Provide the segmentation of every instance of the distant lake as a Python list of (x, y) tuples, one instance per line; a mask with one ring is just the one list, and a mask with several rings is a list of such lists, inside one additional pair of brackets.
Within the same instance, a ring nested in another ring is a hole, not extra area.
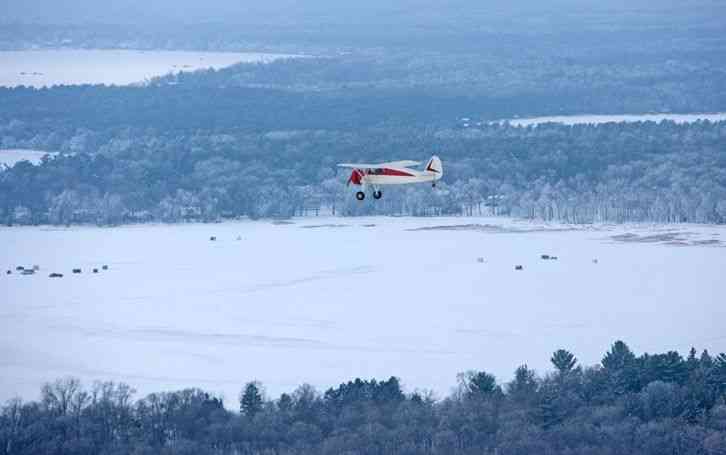
[(66, 84), (106, 84), (125, 85), (142, 82), (153, 77), (183, 71), (192, 71), (209, 68), (217, 69), (243, 62), (270, 62), (277, 59), (299, 57), (294, 55), (259, 53), (194, 52), (180, 51), (95, 50), (94, 50), (60, 50), (0, 51), (0, 86), (13, 87), (21, 85), (39, 87)]
[(546, 123), (559, 123), (568, 125), (583, 124), (598, 124), (616, 122), (643, 122), (648, 121), (659, 122), (664, 120), (673, 121), (677, 123), (692, 123), (701, 120), (706, 120), (714, 122), (726, 120), (726, 113), (720, 113), (688, 114), (643, 114), (621, 115), (571, 115), (508, 119), (495, 121), (490, 123), (508, 123), (514, 126), (525, 126), (536, 125)]
[(32, 164), (39, 164), (44, 156), (48, 155), (52, 156), (56, 154), (38, 150), (18, 149), (0, 149), (0, 170), (2, 170), (4, 166), (12, 167), (17, 163), (21, 161), (28, 161)]

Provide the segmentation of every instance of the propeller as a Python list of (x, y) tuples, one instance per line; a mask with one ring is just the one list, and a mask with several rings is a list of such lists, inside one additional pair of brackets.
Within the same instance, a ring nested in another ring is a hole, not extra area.
[(356, 168), (351, 173), (346, 185), (349, 186), (351, 182), (352, 183), (356, 184), (360, 184), (363, 174), (360, 170)]

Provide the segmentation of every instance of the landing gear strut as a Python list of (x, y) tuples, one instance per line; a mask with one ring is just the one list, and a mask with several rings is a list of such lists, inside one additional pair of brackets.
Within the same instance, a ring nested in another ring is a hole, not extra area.
[(373, 195), (374, 199), (381, 199), (382, 195), (382, 191), (378, 190), (377, 190), (373, 192)]
[(365, 198), (365, 193), (361, 191), (358, 191), (356, 194), (356, 199), (360, 201), (364, 200)]

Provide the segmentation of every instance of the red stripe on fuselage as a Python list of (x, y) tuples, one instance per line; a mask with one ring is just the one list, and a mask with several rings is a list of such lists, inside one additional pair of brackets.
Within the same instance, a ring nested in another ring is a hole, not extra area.
[(375, 176), (389, 176), (412, 177), (416, 175), (401, 170), (388, 168), (378, 168), (374, 169), (354, 169), (352, 172), (348, 182), (357, 185), (362, 185), (364, 176), (368, 175)]

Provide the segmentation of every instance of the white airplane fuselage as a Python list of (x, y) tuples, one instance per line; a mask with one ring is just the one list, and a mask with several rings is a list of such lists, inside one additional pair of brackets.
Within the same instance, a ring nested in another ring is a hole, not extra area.
[(395, 185), (417, 183), (435, 182), (441, 178), (443, 174), (443, 169), (440, 159), (434, 155), (429, 161), (423, 170), (416, 170), (409, 167), (401, 166), (396, 166), (397, 163), (406, 164), (411, 162), (405, 162), (385, 163), (379, 166), (372, 167), (354, 167), (352, 174), (349, 180), (353, 184), (366, 186), (368, 185), (372, 186)]
[(359, 169), (358, 171), (362, 172), (361, 181), (361, 185), (393, 185), (415, 183), (433, 182), (439, 179), (441, 175), (427, 171), (420, 171), (408, 169), (384, 168), (380, 169)]

